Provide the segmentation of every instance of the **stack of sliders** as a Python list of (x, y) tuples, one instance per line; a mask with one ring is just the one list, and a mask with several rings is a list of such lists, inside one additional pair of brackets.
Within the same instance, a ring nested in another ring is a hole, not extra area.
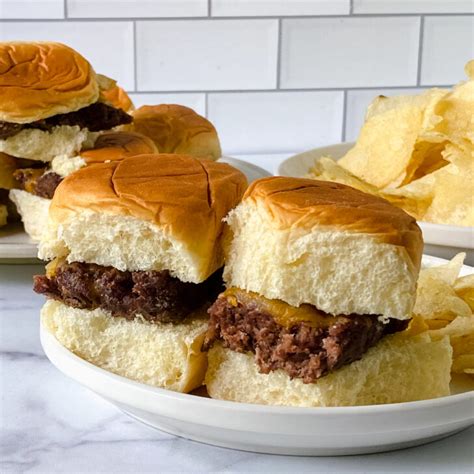
[(132, 122), (131, 116), (119, 108), (113, 106), (102, 96), (102, 91), (119, 97), (119, 91), (115, 91), (115, 82), (96, 74), (87, 60), (71, 48), (59, 43), (34, 43), (10, 42), (0, 44), (0, 62), (3, 66), (0, 72), (0, 151), (16, 160), (23, 159), (31, 160), (28, 168), (19, 160), (15, 175), (20, 189), (10, 191), (10, 198), (16, 205), (25, 225), (26, 230), (35, 240), (40, 237), (41, 231), (39, 223), (43, 222), (51, 198), (62, 176), (57, 168), (67, 169), (67, 160), (77, 156), (80, 150), (92, 147), (99, 132)]
[(452, 350), (447, 336), (435, 340), (408, 327), (414, 305), (423, 244), (421, 231), (412, 217), (384, 200), (341, 184), (305, 179), (273, 177), (256, 181), (248, 189), (241, 203), (227, 217), (224, 279), (227, 289), (209, 309), (210, 321), (204, 345), (208, 351), (209, 366), (205, 381), (209, 395), (214, 398), (260, 404), (304, 406), (348, 406), (413, 401), (448, 395), (452, 357)]
[(161, 153), (187, 154), (202, 159), (218, 160), (221, 156), (221, 148), (217, 132), (212, 123), (188, 107), (172, 104), (163, 104), (159, 105), (144, 105), (133, 112), (133, 124), (122, 126), (122, 129), (135, 131), (152, 139)]
[(240, 201), (247, 185), (245, 176), (227, 164), (198, 160), (187, 155), (149, 154), (87, 166), (66, 177), (58, 186), (50, 206), (48, 227), (40, 243), (39, 257), (50, 261), (45, 275), (35, 277), (34, 290), (49, 297), (41, 313), (42, 323), (65, 347), (97, 366), (137, 381), (186, 393), (202, 384), (206, 367), (206, 355), (201, 348), (208, 321), (206, 311), (222, 290), (221, 269), (223, 265), (223, 219)]

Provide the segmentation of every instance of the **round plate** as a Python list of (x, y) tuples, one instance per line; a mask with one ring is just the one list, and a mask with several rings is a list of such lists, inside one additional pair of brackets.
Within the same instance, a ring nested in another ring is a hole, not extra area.
[[(25, 232), (20, 222), (15, 224), (10, 224), (0, 229), (0, 263), (6, 263), (10, 264), (21, 263), (39, 263), (37, 256), (37, 245)], [(249, 183), (260, 178), (271, 176), (271, 174), (262, 168), (248, 162), (230, 157), (223, 156), (220, 160), (233, 166), (245, 174)]]
[[(466, 262), (470, 265), (474, 265), (474, 227), (437, 224), (425, 222), (418, 222), (422, 231), (425, 244), (424, 252), (428, 254), (450, 259), (457, 253), (462, 252), (466, 252)], [(281, 163), (278, 170), (280, 175), (294, 177), (304, 177), (317, 159), (323, 156), (329, 156), (337, 160), (346, 154), (348, 150), (354, 146), (354, 143), (346, 142), (310, 150), (293, 156), (289, 158)]]
[[(41, 327), (41, 340), (44, 351), (53, 364), (65, 374), (98, 394), (131, 416), (153, 427), (179, 436), (214, 445), (255, 452), (297, 455), (343, 455), (379, 452), (417, 445), (445, 437), (468, 427), (474, 424), (474, 385), (469, 377), (459, 379), (452, 386), (453, 395), (436, 399), (406, 403), (354, 407), (306, 408), (255, 405), (216, 400), (193, 394), (182, 394), (141, 384), (106, 371), (85, 361), (63, 347), (46, 329)], [(444, 263), (441, 259), (425, 256), (422, 263), (427, 266)], [(474, 269), (464, 266), (462, 274), (473, 273)]]

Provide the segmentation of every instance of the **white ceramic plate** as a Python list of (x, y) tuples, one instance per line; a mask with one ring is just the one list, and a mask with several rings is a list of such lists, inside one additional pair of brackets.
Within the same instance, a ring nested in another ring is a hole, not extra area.
[[(458, 379), (452, 386), (453, 395), (431, 400), (397, 404), (333, 408), (305, 408), (253, 405), (211, 399), (196, 395), (177, 393), (141, 384), (103, 370), (85, 361), (63, 347), (47, 330), (41, 327), (41, 340), (44, 351), (52, 363), (65, 374), (93, 391), (139, 421), (158, 429), (193, 440), (224, 447), (257, 452), (296, 455), (341, 455), (371, 453), (418, 445), (448, 436), (474, 424), (474, 384), (468, 377)], [(427, 266), (438, 265), (446, 261), (434, 257), (424, 256), (423, 264)], [(474, 273), (474, 268), (465, 266), (461, 274)]]
[[(0, 263), (25, 263), (38, 262), (37, 255), (37, 244), (29, 238), (29, 236), (25, 233), (21, 224), (13, 224), (0, 229)], [(271, 176), (267, 171), (257, 166), (245, 161), (225, 156), (220, 160), (233, 166), (243, 172), (246, 176), (249, 182), (253, 181), (260, 178)]]
[[(474, 227), (467, 227), (450, 225), (436, 224), (425, 222), (418, 222), (422, 230), (425, 244), (424, 251), (427, 254), (449, 259), (459, 252), (466, 252), (466, 263), (470, 265), (474, 265)], [(330, 156), (335, 159), (340, 159), (355, 143), (341, 143), (339, 144), (318, 148), (292, 156), (281, 163), (278, 170), (280, 175), (284, 176), (301, 177), (305, 176), (316, 160), (323, 156)]]

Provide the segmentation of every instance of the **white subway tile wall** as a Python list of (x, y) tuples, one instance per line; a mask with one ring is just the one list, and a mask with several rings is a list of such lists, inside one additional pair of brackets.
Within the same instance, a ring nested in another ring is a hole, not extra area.
[(377, 95), (412, 94), (428, 86), (450, 86), (464, 78), (463, 65), (474, 56), (474, 0), (27, 0), (0, 0), (0, 41), (23, 40), (52, 40), (66, 42), (86, 56), (97, 71), (115, 78), (129, 92), (136, 105), (168, 102), (186, 105), (209, 117), (217, 126), (225, 154), (291, 153), (317, 146), (356, 138), (368, 103)]

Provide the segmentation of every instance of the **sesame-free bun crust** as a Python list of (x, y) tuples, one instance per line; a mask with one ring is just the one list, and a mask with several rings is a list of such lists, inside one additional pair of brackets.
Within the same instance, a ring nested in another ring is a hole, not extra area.
[(133, 132), (126, 132), (107, 132), (100, 135), (95, 142), (93, 148), (88, 150), (83, 151), (79, 154), (84, 160), (86, 164), (101, 163), (108, 160), (112, 161), (121, 160), (127, 157), (145, 154), (156, 154), (158, 151), (153, 141), (149, 138), (141, 134)]
[(35, 43), (23, 42), (0, 42), (0, 120), (17, 123), (27, 123), (47, 118), (58, 114), (76, 111), (97, 101), (99, 96), (99, 89), (95, 73), (92, 67), (85, 58), (71, 48), (60, 43), (42, 42)]
[(123, 110), (128, 113), (134, 110), (134, 105), (131, 99), (124, 89), (119, 86), (115, 84), (113, 86), (105, 90), (101, 90), (100, 94), (101, 100), (110, 104), (116, 108), (119, 108)]
[(200, 351), (207, 325), (206, 311), (196, 312), (179, 324), (165, 323), (151, 323), (141, 319), (129, 321), (124, 318), (114, 317), (100, 309), (88, 310), (69, 307), (58, 301), (48, 300), (41, 310), (41, 323), (62, 345), (82, 358), (101, 368), (142, 383), (181, 392), (188, 392), (201, 385), (203, 380), (207, 362), (205, 353)]
[(423, 245), (421, 232), (413, 218), (384, 200), (337, 183), (282, 177), (273, 177), (254, 181), (246, 192), (242, 202), (226, 219), (229, 225), (229, 234), (226, 239), (226, 262), (224, 277), (228, 285), (255, 292), (270, 299), (280, 299), (294, 306), (309, 303), (330, 314), (375, 314), (384, 318), (409, 319), (413, 308)]
[(241, 172), (226, 164), (200, 160), (184, 155), (156, 154), (128, 157), (123, 160), (87, 166), (67, 177), (57, 188), (50, 210), (48, 232), (40, 246), (40, 258), (51, 259), (58, 256), (67, 256), (69, 261), (81, 261), (113, 266), (121, 270), (168, 270), (182, 281), (201, 282), (223, 265), (222, 235), (223, 227), (222, 220), (230, 210), (238, 204), (246, 188), (246, 178)]
[(190, 108), (184, 106), (171, 104), (152, 105), (143, 106), (134, 111), (133, 116), (134, 121), (128, 127), (151, 138), (161, 153), (167, 153), (186, 154), (201, 158), (216, 160), (221, 156), (221, 147), (215, 127), (205, 118), (198, 114)]
[(213, 398), (238, 402), (258, 404), (315, 407), (350, 406), (407, 402), (442, 397), (450, 394), (449, 384), (452, 359), (452, 349), (447, 336), (440, 340), (431, 340), (427, 333), (416, 336), (406, 336), (402, 333), (386, 337), (366, 353), (361, 359), (343, 367), (311, 384), (305, 384), (300, 378), (291, 379), (282, 369), (267, 374), (260, 373), (251, 353), (242, 354), (224, 348), (218, 343), (208, 353), (208, 369), (205, 380), (209, 395)]

